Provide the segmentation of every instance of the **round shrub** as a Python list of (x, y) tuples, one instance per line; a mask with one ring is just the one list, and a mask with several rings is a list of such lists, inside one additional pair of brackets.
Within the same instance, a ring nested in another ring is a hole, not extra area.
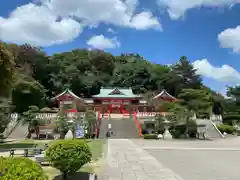
[(46, 159), (56, 168), (60, 170), (63, 174), (64, 179), (66, 179), (68, 174), (69, 174), (73, 173), (77, 171), (85, 164), (91, 161), (92, 154), (90, 149), (87, 143), (83, 140), (60, 140), (55, 142), (49, 146), (45, 153)]
[(156, 134), (145, 134), (144, 137), (144, 139), (158, 139), (158, 135)]
[(225, 124), (221, 124), (217, 126), (221, 133), (225, 133), (224, 132), (228, 134), (233, 134), (235, 132), (235, 128), (232, 126)]
[(48, 180), (48, 178), (43, 171), (43, 170), (40, 165), (36, 163), (28, 158), (20, 157), (12, 157), (6, 158), (0, 157), (0, 179), (3, 180), (28, 180), (26, 179), (33, 180)]

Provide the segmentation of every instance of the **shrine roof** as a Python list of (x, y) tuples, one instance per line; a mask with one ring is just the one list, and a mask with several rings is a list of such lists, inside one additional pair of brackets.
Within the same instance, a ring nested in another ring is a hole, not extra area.
[(134, 94), (131, 88), (102, 88), (101, 87), (100, 92), (98, 95), (94, 95), (91, 97), (96, 98), (139, 98), (142, 96)]
[(170, 95), (166, 90), (162, 90), (160, 93), (153, 97), (153, 99), (163, 98), (167, 98), (165, 97), (172, 99), (173, 100), (177, 100), (174, 96)]
[(64, 89), (66, 90), (56, 96), (51, 99), (54, 100), (55, 100), (65, 95), (69, 95), (76, 99), (83, 101), (84, 101), (84, 100), (75, 94), (69, 89), (67, 88), (68, 89)]

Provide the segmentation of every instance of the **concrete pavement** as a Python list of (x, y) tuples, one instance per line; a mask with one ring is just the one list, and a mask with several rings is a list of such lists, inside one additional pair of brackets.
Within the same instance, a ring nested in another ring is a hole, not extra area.
[(135, 144), (131, 141), (127, 139), (108, 139), (108, 154), (106, 160), (106, 165), (102, 174), (102, 180), (183, 180), (183, 179), (159, 162), (152, 156), (147, 152), (140, 147)]
[(106, 165), (102, 174), (102, 180), (239, 180), (240, 178), (239, 164), (240, 150), (240, 139), (238, 136), (237, 138), (217, 140), (215, 141), (198, 141), (176, 140), (171, 141), (155, 140), (148, 140), (134, 139), (130, 140), (126, 139), (110, 139), (108, 142), (108, 155), (106, 159)]
[(178, 174), (185, 180), (239, 180), (240, 178), (239, 164), (240, 150), (240, 137), (235, 138), (218, 140), (214, 141), (188, 141), (184, 140), (164, 141), (148, 141), (132, 140), (153, 156), (160, 162), (173, 171)]

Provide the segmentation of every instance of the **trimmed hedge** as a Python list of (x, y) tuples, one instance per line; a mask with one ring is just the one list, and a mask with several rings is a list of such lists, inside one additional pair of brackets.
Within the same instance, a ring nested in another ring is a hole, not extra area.
[(221, 133), (225, 133), (224, 132), (228, 134), (232, 134), (236, 131), (234, 127), (226, 124), (219, 124), (221, 125), (217, 125), (217, 126)]
[(3, 180), (48, 180), (48, 178), (43, 171), (43, 170), (40, 165), (33, 161), (28, 158), (20, 157), (10, 157), (8, 158), (0, 157), (0, 179)]
[(66, 179), (68, 174), (73, 173), (77, 171), (85, 164), (91, 161), (92, 155), (90, 148), (85, 140), (78, 140), (74, 139), (76, 140), (61, 140), (57, 141), (49, 146), (45, 153), (46, 157), (46, 158), (52, 165), (53, 166), (58, 169), (63, 173), (63, 178)]
[(144, 134), (144, 139), (158, 139), (158, 135), (156, 134)]

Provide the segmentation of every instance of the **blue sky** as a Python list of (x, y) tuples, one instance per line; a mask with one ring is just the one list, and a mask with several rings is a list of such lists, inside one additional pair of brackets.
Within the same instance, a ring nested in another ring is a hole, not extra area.
[(154, 63), (167, 64), (175, 63), (182, 55), (187, 56), (194, 66), (203, 77), (205, 84), (215, 90), (224, 93), (226, 85), (235, 85), (239, 83), (240, 79), (240, 18), (240, 2), (236, 0), (151, 0), (147, 1), (139, 0), (43, 0), (28, 1), (30, 0), (9, 0), (0, 3), (0, 39), (7, 42), (14, 42), (19, 44), (26, 43), (42, 46), (48, 54), (67, 51), (77, 48), (100, 48), (117, 55), (121, 53), (130, 52), (138, 53)]

